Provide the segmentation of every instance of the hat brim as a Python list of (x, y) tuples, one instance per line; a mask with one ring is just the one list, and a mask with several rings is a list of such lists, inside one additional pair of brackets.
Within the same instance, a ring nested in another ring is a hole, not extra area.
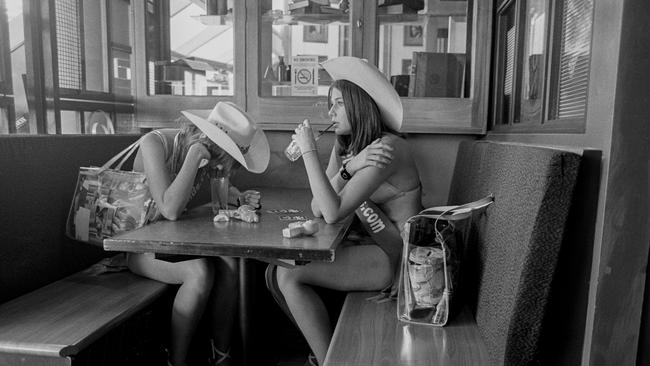
[(331, 76), (335, 80), (347, 80), (356, 84), (369, 94), (373, 99), (377, 105), (384, 121), (391, 129), (398, 131), (401, 129), (403, 117), (403, 108), (400, 97), (385, 76), (373, 65), (359, 58), (350, 56), (342, 56), (325, 61), (321, 65)]
[(243, 154), (235, 142), (223, 131), (218, 127), (207, 120), (211, 112), (210, 110), (188, 110), (181, 113), (186, 117), (202, 131), (208, 138), (236, 160), (246, 169), (253, 173), (261, 173), (265, 171), (268, 165), (270, 157), (269, 144), (263, 131), (258, 127), (252, 139), (247, 154)]

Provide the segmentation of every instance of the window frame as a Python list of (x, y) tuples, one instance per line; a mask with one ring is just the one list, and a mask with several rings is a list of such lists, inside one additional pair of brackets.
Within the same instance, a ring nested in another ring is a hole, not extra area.
[(247, 61), (245, 40), (246, 28), (245, 19), (247, 10), (243, 0), (237, 0), (233, 2), (234, 57), (234, 92), (232, 96), (188, 96), (166, 95), (149, 95), (148, 91), (147, 46), (146, 33), (147, 0), (132, 0), (134, 19), (141, 21), (134, 22), (134, 32), (135, 36), (134, 45), (136, 82), (135, 87), (135, 97), (137, 101), (137, 125), (141, 128), (151, 128), (178, 127), (176, 121), (181, 115), (181, 110), (192, 109), (199, 109), (212, 110), (218, 101), (230, 101), (240, 106), (246, 110), (246, 79)]
[[(78, 16), (80, 25), (79, 30), (81, 62), (81, 72), (80, 89), (58, 87), (59, 96), (58, 107), (56, 112), (59, 116), (61, 111), (70, 111), (79, 112), (81, 134), (87, 134), (84, 112), (92, 112), (101, 110), (109, 115), (115, 122), (117, 114), (135, 114), (135, 104), (134, 87), (132, 83), (130, 96), (114, 94), (114, 89), (112, 59), (114, 46), (131, 53), (131, 67), (134, 68), (135, 58), (133, 54), (133, 47), (120, 44), (114, 45), (112, 41), (112, 25), (110, 21), (111, 14), (109, 1), (100, 1), (100, 6), (104, 6), (103, 13), (106, 18), (101, 22), (107, 26), (103, 30), (106, 34), (106, 41), (101, 47), (105, 47), (107, 68), (108, 92), (94, 91), (86, 89), (86, 69), (84, 59), (85, 51), (84, 47), (85, 31), (83, 20), (83, 0), (77, 0), (79, 8)], [(60, 117), (58, 118), (57, 133), (61, 133)], [(52, 32), (56, 43), (56, 32)], [(133, 43), (133, 34), (130, 34), (132, 45)], [(132, 8), (134, 1), (130, 0)], [(58, 66), (55, 69), (58, 74)]]
[(6, 5), (5, 0), (0, 0), (0, 111), (6, 110), (6, 114), (8, 129), (8, 133), (12, 134), (16, 133), (14, 102), (12, 82), (11, 53), (9, 39), (9, 31)]
[[(495, 10), (495, 43), (493, 49), (494, 55), (492, 85), (495, 86), (491, 100), (491, 111), (488, 132), (497, 133), (586, 133), (586, 105), (584, 117), (578, 118), (552, 118), (551, 111), (554, 96), (552, 90), (557, 89), (559, 82), (559, 60), (556, 60), (561, 44), (562, 6), (555, 1), (548, 1), (547, 11), (549, 15), (546, 27), (544, 43), (545, 47), (543, 88), (542, 117), (540, 122), (522, 122), (514, 123), (516, 104), (520, 102), (519, 88), (524, 74), (520, 70), (523, 65), (523, 48), (520, 41), (524, 38), (526, 29), (522, 26), (522, 22), (526, 20), (525, 13), (527, 0), (503, 0)], [(509, 6), (515, 6), (515, 33), (517, 38), (515, 42), (515, 56), (513, 82), (513, 100), (510, 107), (510, 120), (499, 124), (502, 101), (502, 91), (504, 86), (501, 82), (504, 70), (502, 66), (504, 62), (502, 52), (503, 47), (500, 18), (505, 12)], [(593, 40), (593, 17), (591, 36)]]

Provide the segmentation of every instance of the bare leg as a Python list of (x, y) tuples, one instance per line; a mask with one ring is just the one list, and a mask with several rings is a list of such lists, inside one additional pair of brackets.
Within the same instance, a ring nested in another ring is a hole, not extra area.
[[(236, 258), (224, 257), (215, 257), (216, 267), (215, 283), (211, 297), (211, 303), (209, 306), (211, 312), (213, 344), (220, 352), (228, 352), (230, 348), (232, 331), (236, 313), (236, 307), (238, 296), (238, 266)], [(216, 359), (220, 359), (217, 355)]]
[(312, 285), (344, 291), (367, 291), (383, 289), (388, 284), (392, 276), (388, 257), (377, 245), (361, 245), (342, 248), (338, 252), (334, 263), (319, 263), (315, 262), (293, 269), (278, 267), (277, 274), (279, 287), (293, 316), (320, 364), (323, 364), (332, 336), (332, 331), (328, 314), (324, 303), (311, 287)]
[(130, 254), (129, 259), (129, 268), (136, 274), (170, 284), (181, 284), (174, 300), (171, 319), (171, 362), (175, 365), (184, 365), (189, 347), (197, 325), (201, 317), (213, 286), (214, 274), (214, 265), (210, 260), (202, 258), (175, 263), (162, 261), (145, 254)]

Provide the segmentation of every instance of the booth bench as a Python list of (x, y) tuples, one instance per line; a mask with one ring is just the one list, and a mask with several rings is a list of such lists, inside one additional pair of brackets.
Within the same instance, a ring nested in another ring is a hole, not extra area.
[(463, 273), (462, 294), (464, 309), (443, 328), (403, 323), (397, 319), (396, 301), (377, 303), (364, 300), (373, 293), (351, 293), (346, 297), (325, 362), (326, 366), (356, 365), (527, 365), (540, 363), (540, 338), (553, 278), (582, 157), (580, 153), (540, 147), (482, 141), (467, 141), (460, 144), (449, 196), (449, 205), (470, 202), (492, 193), (496, 199), (474, 228), (477, 234), (468, 249), (468, 255), (460, 266)]
[[(155, 363), (156, 356), (146, 353), (147, 346), (153, 350), (157, 346), (146, 337), (160, 333), (154, 324), (166, 324), (153, 319), (160, 314), (153, 305), (165, 292), (167, 285), (135, 275), (127, 271), (98, 274), (97, 267), (92, 265), (111, 253), (104, 252), (102, 248), (65, 238), (65, 225), (80, 166), (100, 165), (135, 140), (138, 136), (74, 135), (12, 136), (0, 136), (0, 239), (0, 365), (59, 365), (82, 364), (94, 365), (111, 364), (133, 365)], [(165, 363), (162, 357), (157, 364)]]

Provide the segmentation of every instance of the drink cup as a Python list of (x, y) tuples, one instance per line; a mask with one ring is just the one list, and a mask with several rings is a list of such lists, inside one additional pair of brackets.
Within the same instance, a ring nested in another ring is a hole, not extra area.
[[(300, 158), (302, 154), (300, 148), (295, 140), (292, 140), (285, 150), (284, 153), (288, 160), (294, 162)], [(318, 141), (323, 134), (331, 128), (335, 124), (332, 123), (324, 130), (319, 133), (315, 137), (315, 141)], [(326, 110), (322, 108), (322, 103), (318, 102), (320, 103), (315, 104), (315, 108), (321, 111)], [(321, 115), (326, 116), (326, 113)], [(317, 104), (320, 107), (316, 107)]]
[(229, 179), (227, 176), (220, 176), (216, 177), (210, 177), (211, 195), (211, 206), (213, 214), (217, 215), (220, 209), (227, 209), (228, 207)]
[(302, 154), (299, 146), (295, 140), (292, 140), (285, 150), (285, 155), (289, 160), (293, 162), (297, 160), (301, 157)]

